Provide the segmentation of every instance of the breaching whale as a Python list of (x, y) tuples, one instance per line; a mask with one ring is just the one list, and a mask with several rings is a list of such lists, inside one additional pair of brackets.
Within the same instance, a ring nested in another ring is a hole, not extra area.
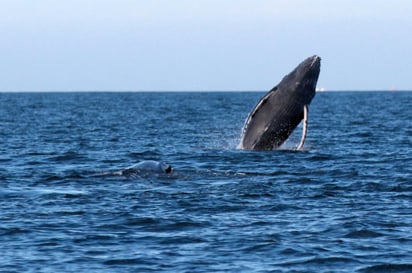
[(316, 93), (316, 86), (320, 71), (320, 64), (321, 58), (316, 55), (308, 58), (301, 63), (291, 72), (282, 79), (279, 84), (274, 87), (265, 95), (260, 100), (250, 113), (244, 125), (239, 148), (249, 150), (270, 150), (277, 149), (287, 139), (302, 120), (304, 120), (302, 137), (297, 149), (302, 149), (305, 140), (307, 131), (308, 107)]

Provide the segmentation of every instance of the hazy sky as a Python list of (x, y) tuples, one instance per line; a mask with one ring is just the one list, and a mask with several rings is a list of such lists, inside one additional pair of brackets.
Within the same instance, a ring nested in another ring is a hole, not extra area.
[(306, 57), (317, 54), (323, 58), (318, 87), (334, 90), (412, 89), (412, 0), (344, 0), (340, 1), (322, 0), (147, 0), (69, 0), (65, 1), (47, 0), (0, 0), (0, 91), (9, 91), (136, 90), (269, 90)]

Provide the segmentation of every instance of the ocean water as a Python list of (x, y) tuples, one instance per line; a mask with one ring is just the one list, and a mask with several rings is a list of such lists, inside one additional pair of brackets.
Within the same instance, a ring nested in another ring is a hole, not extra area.
[[(303, 151), (295, 151), (300, 137), (300, 127), (280, 150), (261, 152), (236, 150), (244, 120), (263, 93), (250, 92), (172, 93), (0, 93), (0, 272), (412, 272), (412, 92), (325, 92), (317, 94), (310, 107), (308, 135)], [(130, 176), (116, 175), (115, 172), (143, 160), (155, 160), (170, 163), (174, 169), (173, 174), (143, 173)]]

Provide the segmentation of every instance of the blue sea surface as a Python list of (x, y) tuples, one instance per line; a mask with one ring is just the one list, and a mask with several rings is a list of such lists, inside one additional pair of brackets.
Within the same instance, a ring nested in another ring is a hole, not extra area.
[[(260, 152), (237, 150), (243, 124), (248, 114), (264, 93), (252, 92), (80, 93), (0, 93), (0, 272), (412, 272), (412, 92), (323, 92), (316, 95), (309, 109), (309, 129), (304, 149), (296, 152), (301, 132), (300, 126), (280, 150)], [(130, 176), (114, 175), (117, 171), (143, 160), (156, 160), (171, 164), (174, 170), (172, 174), (150, 173)]]

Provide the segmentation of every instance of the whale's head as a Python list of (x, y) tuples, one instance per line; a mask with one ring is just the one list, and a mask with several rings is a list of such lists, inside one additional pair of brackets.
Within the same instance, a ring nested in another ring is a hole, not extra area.
[(163, 172), (168, 173), (172, 173), (173, 171), (173, 170), (172, 166), (166, 163), (162, 162), (161, 162), (159, 167), (160, 167)]
[(278, 87), (282, 89), (287, 91), (290, 95), (295, 97), (304, 104), (308, 105), (311, 101), (315, 95), (316, 91), (316, 86), (317, 82), (320, 72), (320, 68), (321, 58), (316, 55), (308, 58), (298, 65), (294, 70), (284, 77)]

